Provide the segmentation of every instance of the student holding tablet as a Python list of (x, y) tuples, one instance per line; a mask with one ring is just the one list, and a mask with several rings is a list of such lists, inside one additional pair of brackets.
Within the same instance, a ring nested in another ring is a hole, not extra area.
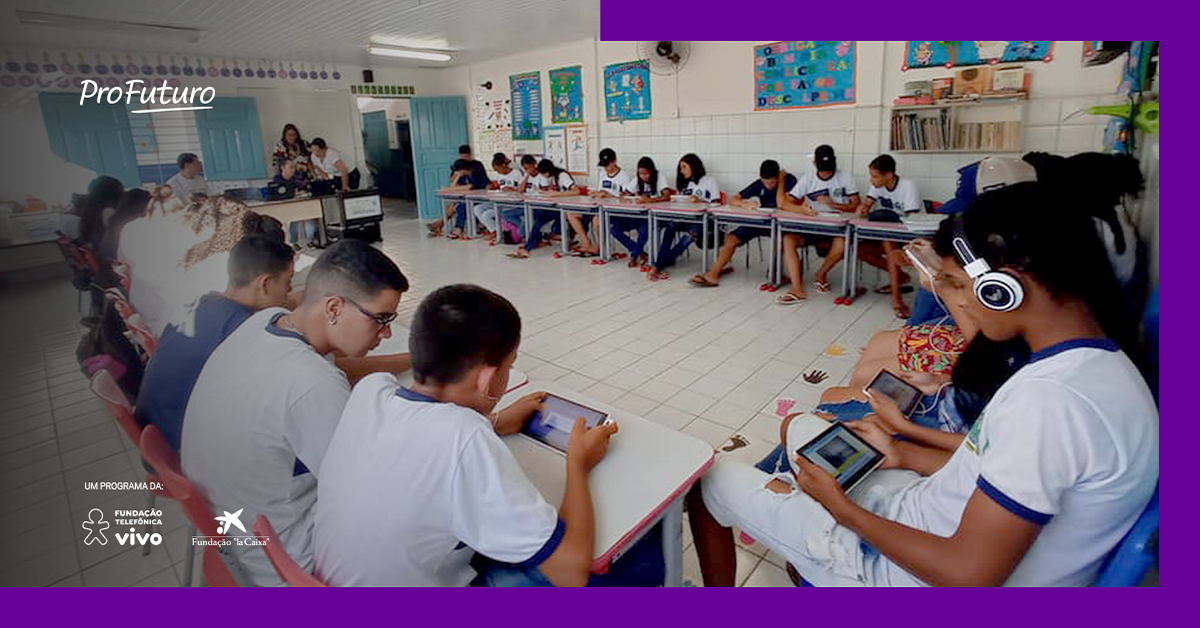
[[(719, 460), (689, 499), (689, 515), (706, 585), (732, 585), (735, 554), (730, 525), (736, 525), (789, 560), (799, 574), (816, 585), (1085, 586), (1093, 582), (1104, 559), (1133, 525), (1153, 494), (1158, 480), (1158, 417), (1150, 391), (1122, 346), (1132, 347), (1135, 328), (1123, 310), (1103, 245), (1086, 216), (1055, 210), (1069, 199), (1067, 190), (1052, 193), (1037, 183), (1022, 183), (981, 195), (968, 211), (942, 223), (933, 241), (944, 262), (938, 283), (948, 305), (976, 321), (982, 334), (995, 341), (1022, 339), (1034, 351), (1029, 361), (1000, 387), (966, 437), (954, 452), (893, 440), (873, 424), (850, 424), (858, 435), (885, 455), (884, 467), (910, 472), (877, 472), (848, 495), (828, 472), (802, 457), (792, 457), (792, 473), (776, 479), (730, 459)], [(783, 427), (787, 444), (798, 423), (788, 421)]]
[(558, 510), (548, 504), (524, 473), (501, 436), (516, 434), (538, 412), (545, 418), (574, 412), (536, 392), (497, 412), (494, 407), (506, 389), (520, 339), (521, 321), (514, 307), (505, 298), (477, 286), (451, 284), (426, 296), (414, 315), (410, 338), (415, 384), (405, 389), (390, 375), (367, 376), (354, 388), (325, 457), (314, 530), (316, 573), (322, 581), (339, 586), (581, 586), (586, 584), (655, 585), (662, 583), (662, 560), (631, 560), (628, 553), (607, 576), (589, 577), (594, 552), (594, 516), (588, 481), (590, 470), (602, 460), (618, 426), (608, 423), (587, 429), (584, 417), (574, 418), (565, 438), (565, 494)]
[[(673, 192), (665, 177), (657, 168), (652, 158), (643, 155), (637, 163), (637, 176), (628, 182), (621, 196), (636, 203), (666, 202)], [(610, 219), (610, 234), (628, 250), (630, 256), (628, 267), (639, 268), (644, 272), (649, 271), (648, 260), (645, 250), (649, 235), (648, 218), (639, 218), (615, 216)], [(637, 239), (632, 239), (627, 235), (629, 231), (636, 231)]]

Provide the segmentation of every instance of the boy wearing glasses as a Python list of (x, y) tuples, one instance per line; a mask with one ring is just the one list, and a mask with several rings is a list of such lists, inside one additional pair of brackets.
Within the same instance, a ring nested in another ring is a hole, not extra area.
[[(350, 393), (349, 368), (344, 371), (326, 356), (355, 365), (361, 372), (388, 360), (363, 357), (391, 334), (390, 328), (400, 299), (409, 284), (397, 266), (381, 252), (361, 241), (343, 240), (325, 251), (310, 270), (303, 301), (293, 312), (272, 306), (251, 316), (220, 344), (205, 363), (186, 409), (182, 439), (182, 471), (201, 489), (214, 513), (243, 511), (239, 519), (248, 527), (260, 513), (269, 517), (290, 555), (306, 569), (313, 563), (310, 542), (313, 510), (324, 454)], [(280, 581), (259, 546), (241, 545), (236, 538), (220, 550), (242, 584), (279, 585)], [(246, 530), (227, 530), (229, 537), (250, 537)]]

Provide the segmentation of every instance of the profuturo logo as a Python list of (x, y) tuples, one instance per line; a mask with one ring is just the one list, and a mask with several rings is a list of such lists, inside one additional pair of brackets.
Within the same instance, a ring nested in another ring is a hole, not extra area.
[(124, 87), (119, 86), (113, 87), (101, 86), (96, 80), (86, 79), (81, 81), (82, 89), (80, 100), (81, 106), (94, 97), (96, 104), (118, 104), (124, 102), (127, 106), (136, 102), (142, 105), (170, 105), (175, 104), (187, 106), (134, 110), (129, 113), (149, 113), (212, 109), (210, 104), (217, 95), (214, 87), (169, 87), (165, 79), (160, 86), (148, 85), (142, 79), (132, 79), (125, 81)]

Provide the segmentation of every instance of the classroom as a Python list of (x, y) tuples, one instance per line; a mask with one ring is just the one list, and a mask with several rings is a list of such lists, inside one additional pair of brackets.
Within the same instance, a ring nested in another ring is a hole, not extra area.
[(472, 0), (397, 10), (385, 1), (303, 3), (307, 10), (219, 0), (165, 9), (154, 3), (17, 2), (0, 10), (0, 125), (17, 150), (0, 157), (0, 391), (0, 586), (1158, 586), (1158, 41), (603, 41), (599, 3), (558, 0)]

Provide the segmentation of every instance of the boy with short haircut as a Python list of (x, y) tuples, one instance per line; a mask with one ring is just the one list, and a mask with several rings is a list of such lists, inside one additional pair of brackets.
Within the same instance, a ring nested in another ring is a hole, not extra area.
[[(849, 173), (838, 170), (834, 149), (828, 145), (821, 145), (816, 148), (813, 161), (816, 173), (805, 173), (793, 187), (779, 187), (779, 209), (810, 215), (833, 212), (855, 212), (861, 204), (856, 183)], [(795, 233), (785, 233), (782, 240), (783, 256), (786, 271), (791, 283), (791, 289), (775, 299), (781, 305), (793, 305), (803, 302), (806, 298), (803, 282), (803, 271), (798, 249), (807, 244), (814, 244), (819, 248), (830, 242), (824, 262), (813, 278), (818, 291), (829, 291), (827, 274), (844, 256), (845, 238), (839, 237), (823, 239), (819, 236), (807, 236)]]
[[(290, 556), (305, 568), (311, 567), (311, 529), (317, 482), (323, 471), (325, 451), (351, 391), (347, 374), (326, 357), (361, 358), (390, 334), (401, 294), (409, 284), (392, 260), (365, 242), (348, 238), (327, 249), (311, 268), (302, 303), (293, 311), (271, 306), (249, 317), (208, 357), (187, 405), (183, 427), (181, 460), (184, 473), (199, 487), (212, 512), (243, 512), (239, 519), (249, 526), (259, 514), (268, 516)], [(243, 584), (278, 585), (281, 581), (260, 547), (235, 543), (220, 550), (236, 577)], [(226, 530), (226, 536), (250, 536), (244, 529)]]
[[(760, 165), (760, 178), (752, 182), (738, 194), (730, 197), (728, 202), (730, 206), (749, 209), (766, 208), (772, 209), (777, 207), (777, 190), (780, 186), (781, 171), (778, 163), (774, 160), (765, 160)], [(693, 276), (689, 281), (693, 285), (704, 287), (716, 287), (722, 275), (733, 269), (725, 270), (737, 248), (755, 238), (769, 233), (769, 229), (742, 226), (730, 231), (726, 236), (713, 264), (706, 273)], [(784, 174), (783, 189), (791, 189), (796, 183), (795, 177), (789, 174)]]
[(202, 163), (197, 155), (189, 152), (179, 154), (177, 160), (178, 172), (167, 180), (166, 184), (170, 187), (176, 197), (186, 205), (192, 202), (196, 195), (206, 196), (210, 193), (208, 183), (203, 175)]
[(256, 311), (266, 308), (286, 306), (294, 272), (294, 252), (280, 238), (252, 235), (241, 239), (230, 252), (228, 264), (229, 284), (223, 293), (210, 293), (201, 297), (186, 314), (185, 319), (168, 325), (160, 338), (157, 350), (147, 365), (142, 381), (135, 413), (139, 423), (156, 425), (173, 449), (179, 452), (184, 412), (205, 361), (223, 340)]
[[(884, 154), (875, 158), (868, 166), (871, 188), (857, 211), (858, 215), (873, 221), (900, 222), (903, 215), (922, 211), (925, 207), (914, 180), (897, 176), (895, 160), (890, 155)], [(908, 318), (910, 312), (902, 297), (902, 290), (911, 290), (911, 286), (903, 286), (909, 279), (892, 259), (892, 255), (896, 248), (895, 243), (887, 241), (881, 243), (863, 242), (856, 252), (862, 260), (889, 273), (889, 285), (875, 290), (880, 293), (891, 293), (893, 311), (898, 318)], [(871, 210), (877, 201), (880, 209)]]
[(505, 392), (520, 339), (521, 319), (505, 298), (475, 285), (452, 285), (438, 289), (423, 300), (415, 314), (410, 336), (416, 382), (410, 389), (399, 386), (394, 376), (369, 376), (355, 387), (328, 450), (319, 493), (314, 539), (317, 577), (330, 585), (393, 586), (581, 586), (589, 582), (589, 568), (594, 552), (594, 514), (588, 484), (589, 471), (602, 459), (617, 425), (610, 423), (587, 430), (578, 418), (570, 435), (565, 464), (566, 480), (563, 502), (557, 513), (527, 478), (501, 437), (517, 433), (540, 407), (545, 393), (532, 392), (498, 413), (493, 408)]
[[(492, 162), (492, 168), (499, 176), (497, 180), (490, 183), (489, 186), (504, 192), (515, 192), (519, 190), (524, 174), (512, 168), (510, 159), (502, 152), (498, 152), (493, 155)], [(501, 228), (510, 228), (506, 225), (497, 224), (497, 207), (495, 202), (476, 202), (473, 209), (478, 220), (484, 227), (488, 234), (489, 243), (494, 245), (497, 241)]]

